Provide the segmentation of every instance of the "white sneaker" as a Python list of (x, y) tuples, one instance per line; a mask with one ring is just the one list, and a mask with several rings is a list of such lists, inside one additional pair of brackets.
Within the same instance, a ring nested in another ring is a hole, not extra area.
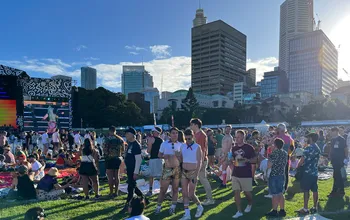
[(197, 218), (201, 217), (201, 216), (203, 213), (204, 209), (202, 205), (201, 205), (197, 207), (197, 210), (195, 216)]
[(251, 210), (252, 206), (251, 205), (247, 205), (246, 209), (244, 211), (245, 213), (249, 213)]
[(263, 196), (266, 198), (272, 198), (272, 195), (268, 194), (268, 195)]
[(215, 204), (215, 200), (211, 199), (207, 199), (201, 204), (205, 206), (211, 205), (214, 205)]
[(244, 213), (242, 213), (238, 211), (237, 211), (235, 215), (231, 217), (235, 219), (236, 219), (244, 215), (242, 214)]
[(189, 215), (185, 215), (179, 220), (191, 220), (191, 216)]

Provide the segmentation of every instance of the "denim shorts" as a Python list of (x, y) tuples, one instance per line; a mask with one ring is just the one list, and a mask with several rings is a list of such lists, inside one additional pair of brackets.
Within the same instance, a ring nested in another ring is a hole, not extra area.
[(303, 192), (309, 192), (311, 190), (313, 192), (317, 192), (318, 190), (318, 176), (314, 176), (306, 173), (304, 172), (301, 178), (300, 183), (300, 188), (301, 188)]
[(280, 195), (284, 193), (284, 189), (285, 177), (284, 175), (279, 175), (281, 176), (270, 176), (268, 182), (269, 190), (269, 194), (273, 196), (276, 195)]

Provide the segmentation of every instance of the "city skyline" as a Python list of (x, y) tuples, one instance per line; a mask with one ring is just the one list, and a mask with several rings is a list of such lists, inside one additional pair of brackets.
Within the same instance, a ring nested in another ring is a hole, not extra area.
[[(190, 60), (191, 46), (191, 29), (199, 1), (190, 1), (180, 0), (175, 3), (155, 0), (150, 2), (130, 1), (124, 3), (109, 1), (99, 4), (93, 1), (85, 1), (84, 5), (68, 1), (52, 2), (39, 1), (32, 3), (21, 2), (20, 8), (16, 1), (4, 3), (4, 7), (10, 9), (3, 12), (0, 17), (4, 22), (4, 34), (0, 36), (0, 63), (5, 65), (24, 70), (34, 77), (49, 77), (53, 75), (67, 75), (79, 80), (81, 66), (90, 66), (97, 69), (98, 75), (97, 85), (117, 92), (121, 92), (121, 81), (122, 65), (141, 65), (142, 61), (146, 68), (154, 78), (155, 87), (160, 89), (161, 75), (164, 75), (163, 86), (163, 91), (174, 91), (178, 89), (185, 89), (190, 86), (191, 72)], [(218, 3), (202, 0), (202, 6), (208, 23), (220, 19), (247, 35), (247, 68), (257, 68), (257, 80), (260, 80), (264, 72), (273, 70), (278, 64), (279, 42), (279, 25), (280, 5), (285, 1), (275, 0), (268, 4), (253, 0), (241, 1), (233, 1), (223, 0)], [(321, 28), (336, 46), (341, 45), (339, 49), (339, 77), (348, 81), (350, 77), (346, 75), (342, 69), (350, 70), (350, 63), (345, 61), (350, 59), (350, 31), (344, 29), (350, 21), (350, 2), (343, 0), (319, 0), (314, 2), (314, 14), (318, 13), (321, 20)], [(77, 17), (76, 10), (85, 10), (91, 14), (96, 10), (96, 17)], [(154, 15), (144, 14), (148, 10), (155, 11)], [(22, 16), (15, 16), (11, 14), (12, 9)], [(129, 10), (119, 10), (123, 7)], [(143, 17), (141, 24), (139, 16)], [(22, 22), (25, 16), (27, 22)]]

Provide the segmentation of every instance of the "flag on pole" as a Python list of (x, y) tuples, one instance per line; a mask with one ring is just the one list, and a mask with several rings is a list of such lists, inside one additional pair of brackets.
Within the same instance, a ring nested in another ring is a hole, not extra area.
[(158, 125), (157, 124), (156, 120), (156, 116), (154, 112), (153, 114), (154, 126)]
[(172, 127), (176, 127), (174, 125), (174, 116), (172, 114), (171, 118), (172, 122)]

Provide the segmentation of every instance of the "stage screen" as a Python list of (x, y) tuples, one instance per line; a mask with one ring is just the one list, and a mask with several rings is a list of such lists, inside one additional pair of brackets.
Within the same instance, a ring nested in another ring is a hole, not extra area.
[(24, 131), (35, 131), (42, 132), (49, 128), (49, 133), (53, 132), (54, 128), (65, 129), (69, 129), (69, 116), (70, 118), (69, 104), (68, 102), (48, 101), (24, 101)]
[(11, 127), (10, 126), (17, 128), (16, 121), (17, 116), (16, 115), (16, 100), (0, 100), (0, 127), (5, 126)]

